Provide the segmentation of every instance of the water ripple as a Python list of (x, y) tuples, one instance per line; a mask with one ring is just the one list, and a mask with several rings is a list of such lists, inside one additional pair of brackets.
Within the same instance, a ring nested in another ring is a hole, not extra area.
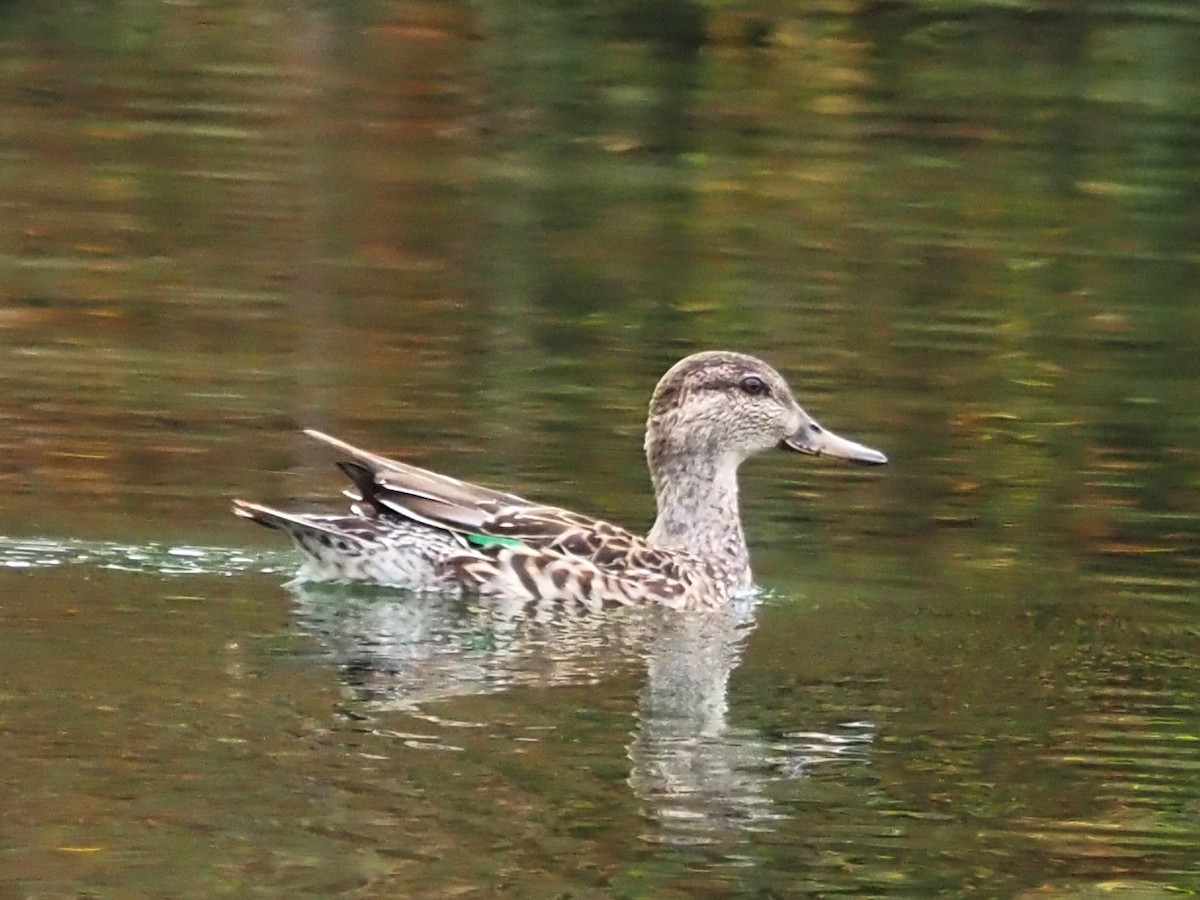
[(146, 543), (142, 544), (51, 538), (23, 538), (0, 536), (0, 568), (15, 569), (34, 569), (81, 565), (104, 569), (163, 575), (224, 575), (289, 572), (294, 566), (294, 560), (286, 553), (249, 553), (240, 548), (198, 546), (185, 544)]

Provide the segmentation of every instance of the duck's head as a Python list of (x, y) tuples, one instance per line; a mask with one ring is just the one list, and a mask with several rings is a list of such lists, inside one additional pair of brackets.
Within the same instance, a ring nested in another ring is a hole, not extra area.
[(672, 366), (660, 380), (651, 399), (645, 446), (651, 465), (690, 458), (732, 462), (735, 466), (750, 456), (778, 447), (808, 454), (828, 456), (876, 466), (888, 462), (885, 454), (841, 437), (823, 428), (798, 405), (785, 379), (769, 365), (755, 357), (727, 351), (709, 351), (688, 356)]

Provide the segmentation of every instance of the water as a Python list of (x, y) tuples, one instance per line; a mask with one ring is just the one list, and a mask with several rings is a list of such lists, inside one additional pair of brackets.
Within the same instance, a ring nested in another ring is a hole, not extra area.
[[(1200, 889), (1198, 392), (1200, 236), (1196, 17), (1188, 5), (1123, 3), (1085, 10), (837, 4), (760, 13), (715, 8), (693, 53), (695, 7), (649, 12), (415, 3), (25, 4), (4, 8), (0, 345), (0, 894), (7, 896), (512, 896), (629, 897), (1023, 895), (1155, 897)], [(643, 528), (653, 516), (639, 444), (646, 399), (660, 372), (685, 352), (715, 346), (754, 352), (779, 365), (823, 424), (889, 453), (890, 466), (870, 471), (782, 454), (746, 466), (743, 505), (761, 597), (697, 621), (632, 610), (599, 620), (378, 591), (286, 588), (294, 558), (277, 536), (229, 516), (230, 497), (320, 506), (342, 487), (329, 455), (297, 432), (311, 425), (390, 454)]]

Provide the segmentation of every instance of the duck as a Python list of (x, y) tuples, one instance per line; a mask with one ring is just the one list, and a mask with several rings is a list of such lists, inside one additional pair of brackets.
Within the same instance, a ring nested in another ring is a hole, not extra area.
[(785, 378), (761, 358), (730, 351), (704, 351), (682, 358), (662, 376), (651, 396), (643, 446), (656, 498), (657, 517), (645, 537), (606, 521), (469, 482), (370, 452), (313, 428), (303, 432), (346, 457), (337, 464), (352, 484), (348, 514), (290, 512), (243, 500), (232, 501), (234, 514), (289, 535), (303, 558), (295, 582), (363, 582), (415, 591), (457, 591), (512, 600), (579, 604), (592, 612), (615, 606), (657, 605), (677, 610), (718, 608), (754, 590), (752, 572), (739, 506), (737, 469), (746, 460), (775, 448), (877, 467), (888, 462), (885, 454), (827, 430), (799, 406)]

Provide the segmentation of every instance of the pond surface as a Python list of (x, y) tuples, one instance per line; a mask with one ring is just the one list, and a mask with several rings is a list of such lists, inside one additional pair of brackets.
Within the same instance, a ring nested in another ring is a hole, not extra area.
[[(837, 2), (702, 12), (687, 3), (615, 7), (371, 2), (53, 3), (7, 3), (0, 15), (0, 272), (0, 895), (25, 898), (163, 896), (475, 897), (1154, 896), (1200, 891), (1200, 183), (1200, 23), (1191, 4), (1114, 3), (1071, 14), (1056, 7)], [(782, 453), (744, 467), (743, 509), (761, 595), (719, 615), (694, 619), (637, 610), (596, 618), (373, 590), (286, 588), (295, 560), (282, 537), (231, 517), (231, 497), (306, 507), (336, 504), (341, 481), (329, 454), (298, 433), (310, 425), (396, 457), (645, 529), (654, 515), (640, 447), (648, 392), (671, 361), (705, 347), (745, 350), (773, 361), (824, 425), (888, 452), (891, 465), (870, 471)]]

